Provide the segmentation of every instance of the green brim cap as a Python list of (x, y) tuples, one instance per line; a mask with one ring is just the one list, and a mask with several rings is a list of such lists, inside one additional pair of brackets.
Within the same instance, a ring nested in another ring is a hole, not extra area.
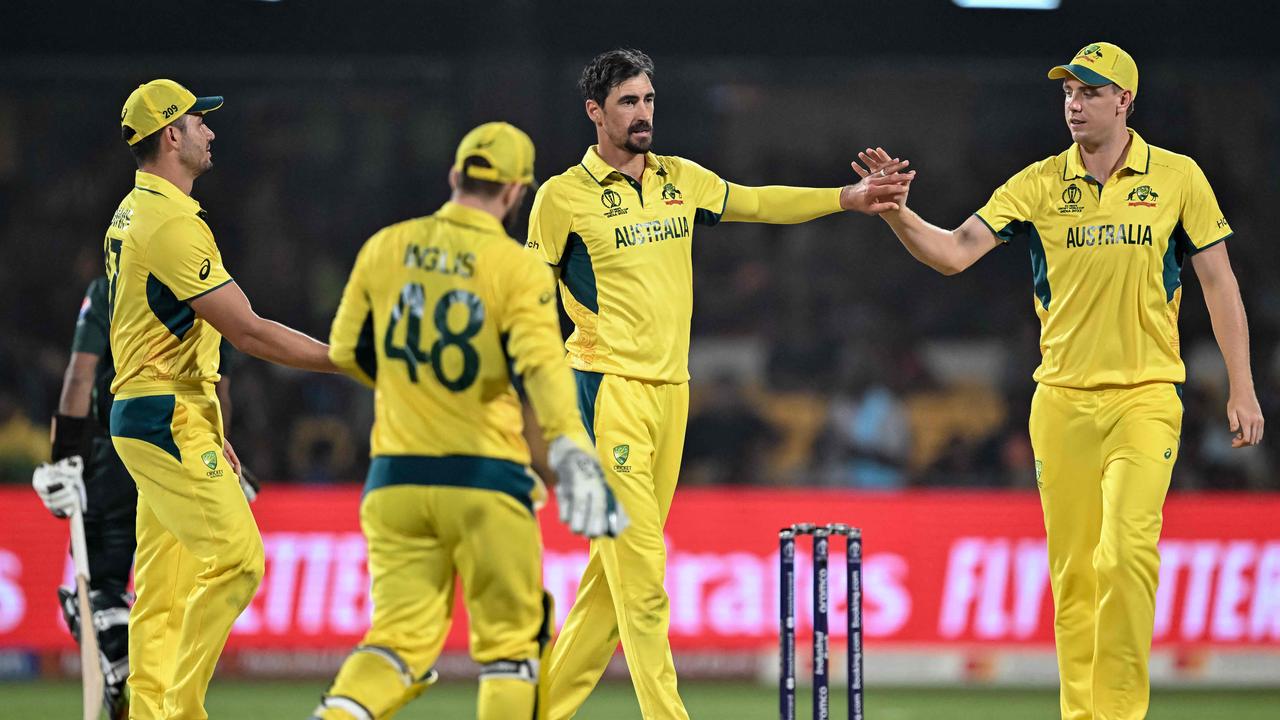
[(195, 102), (187, 112), (190, 113), (201, 113), (208, 112), (219, 109), (223, 104), (225, 99), (221, 96), (209, 96), (207, 97), (198, 97)]
[(1089, 86), (1105, 86), (1115, 82), (1088, 67), (1075, 63), (1066, 65), (1057, 66), (1051, 69), (1048, 74), (1048, 79), (1059, 79), (1070, 76)]

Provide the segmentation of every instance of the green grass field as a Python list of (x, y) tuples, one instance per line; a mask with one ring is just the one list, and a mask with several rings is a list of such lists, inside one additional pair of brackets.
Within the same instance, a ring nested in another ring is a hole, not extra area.
[[(1058, 717), (1056, 693), (1042, 690), (872, 689), (866, 695), (866, 712), (870, 720), (965, 720), (1022, 720)], [(257, 682), (216, 679), (209, 694), (208, 709), (212, 719), (277, 720), (307, 717), (325, 682)], [(1280, 689), (1262, 691), (1194, 690), (1156, 690), (1149, 715), (1154, 720), (1272, 720), (1280, 716)], [(765, 720), (778, 717), (775, 689), (751, 683), (682, 683), (682, 693), (694, 720)], [(7, 718), (66, 718), (79, 716), (79, 683), (61, 682), (0, 683), (0, 716)], [(474, 717), (474, 685), (448, 681), (417, 700), (396, 717), (405, 720)], [(606, 683), (595, 692), (578, 717), (587, 720), (621, 720), (640, 717), (630, 684)], [(836, 693), (833, 698), (832, 718), (845, 718), (844, 694)], [(807, 693), (802, 691), (797, 716), (809, 717)]]

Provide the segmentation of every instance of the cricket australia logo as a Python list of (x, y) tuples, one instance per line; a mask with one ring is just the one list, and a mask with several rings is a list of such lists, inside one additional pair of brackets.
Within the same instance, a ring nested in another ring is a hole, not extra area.
[(1083, 193), (1077, 184), (1072, 183), (1062, 192), (1061, 199), (1064, 204), (1056, 210), (1061, 214), (1075, 214), (1082, 213), (1084, 209), (1080, 203)]
[(621, 207), (622, 197), (619, 193), (612, 189), (605, 189), (601, 196), (601, 203), (607, 209), (603, 216), (607, 218), (611, 218), (627, 214), (627, 208)]
[(1104, 57), (1099, 44), (1090, 44), (1079, 52), (1076, 57), (1091, 63), (1096, 62)]
[(1144, 185), (1135, 188), (1127, 195), (1128, 206), (1157, 207), (1156, 199), (1160, 196), (1150, 186)]
[(615, 472), (630, 472), (632, 467), (625, 463), (629, 457), (629, 444), (621, 444), (613, 447), (613, 456), (616, 462), (613, 468)]
[(663, 188), (662, 193), (663, 199), (666, 205), (683, 205), (682, 192), (671, 183), (666, 183)]
[(1035, 476), (1037, 488), (1043, 489), (1042, 473), (1043, 471), (1043, 462), (1040, 460), (1036, 460), (1034, 464), (1035, 470)]
[(201, 461), (211, 470), (206, 474), (211, 478), (223, 476), (222, 470), (217, 470), (218, 460), (218, 453), (212, 450), (206, 452), (201, 455)]

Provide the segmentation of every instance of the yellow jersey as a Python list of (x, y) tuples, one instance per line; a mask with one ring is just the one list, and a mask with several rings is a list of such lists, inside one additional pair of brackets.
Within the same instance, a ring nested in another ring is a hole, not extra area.
[(693, 297), (691, 252), (694, 225), (714, 225), (721, 221), (801, 222), (840, 210), (838, 188), (745, 187), (726, 182), (714, 173), (687, 159), (646, 153), (643, 177), (638, 181), (609, 166), (592, 145), (579, 164), (548, 180), (539, 190), (533, 204), (526, 247), (558, 270), (562, 301), (576, 328), (566, 344), (573, 368), (657, 382), (680, 383), (689, 381), (688, 362)]
[(1185, 259), (1232, 235), (1204, 173), (1191, 158), (1149, 145), (1133, 130), (1124, 166), (1102, 185), (1087, 173), (1076, 144), (1061, 154), (1030, 165), (997, 189), (976, 215), (1004, 242), (1025, 237), (1030, 250), (1035, 309), (1041, 321), (1041, 363), (1034, 375), (1036, 382), (1080, 389), (1132, 386), (1149, 382), (1183, 383), (1186, 372), (1179, 353), (1178, 315), (1181, 297), (1181, 272)]
[(375, 417), (371, 435), (372, 463), (366, 489), (401, 483), (461, 485), (506, 491), (525, 501), (533, 488), (525, 467), (531, 458), (524, 437), (520, 393), (527, 395), (547, 439), (566, 433), (591, 448), (576, 407), (573, 381), (562, 351), (552, 272), (523, 251), (492, 214), (450, 201), (434, 214), (388, 226), (371, 237), (360, 250), (346, 286), (330, 334), (330, 357), (341, 370), (375, 389)]
[(107, 229), (104, 244), (108, 302), (110, 347), (116, 374), (110, 388), (116, 399), (194, 391), (214, 396), (213, 384), (218, 381), (220, 334), (190, 308), (189, 302), (232, 281), (198, 202), (161, 177), (138, 170), (133, 190), (120, 203)]

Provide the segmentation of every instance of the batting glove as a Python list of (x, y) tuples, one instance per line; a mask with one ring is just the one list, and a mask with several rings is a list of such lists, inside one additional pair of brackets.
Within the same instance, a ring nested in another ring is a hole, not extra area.
[(80, 456), (76, 455), (60, 460), (55, 463), (40, 465), (33, 474), (32, 485), (46, 507), (55, 517), (64, 518), (68, 517), (77, 510), (83, 511), (87, 504), (83, 479), (83, 463)]
[(556, 496), (560, 520), (568, 525), (571, 532), (589, 538), (605, 536), (616, 537), (630, 524), (623, 509), (606, 483), (600, 464), (594, 455), (574, 442), (570, 437), (562, 435), (553, 440), (549, 447), (548, 463), (557, 476)]

